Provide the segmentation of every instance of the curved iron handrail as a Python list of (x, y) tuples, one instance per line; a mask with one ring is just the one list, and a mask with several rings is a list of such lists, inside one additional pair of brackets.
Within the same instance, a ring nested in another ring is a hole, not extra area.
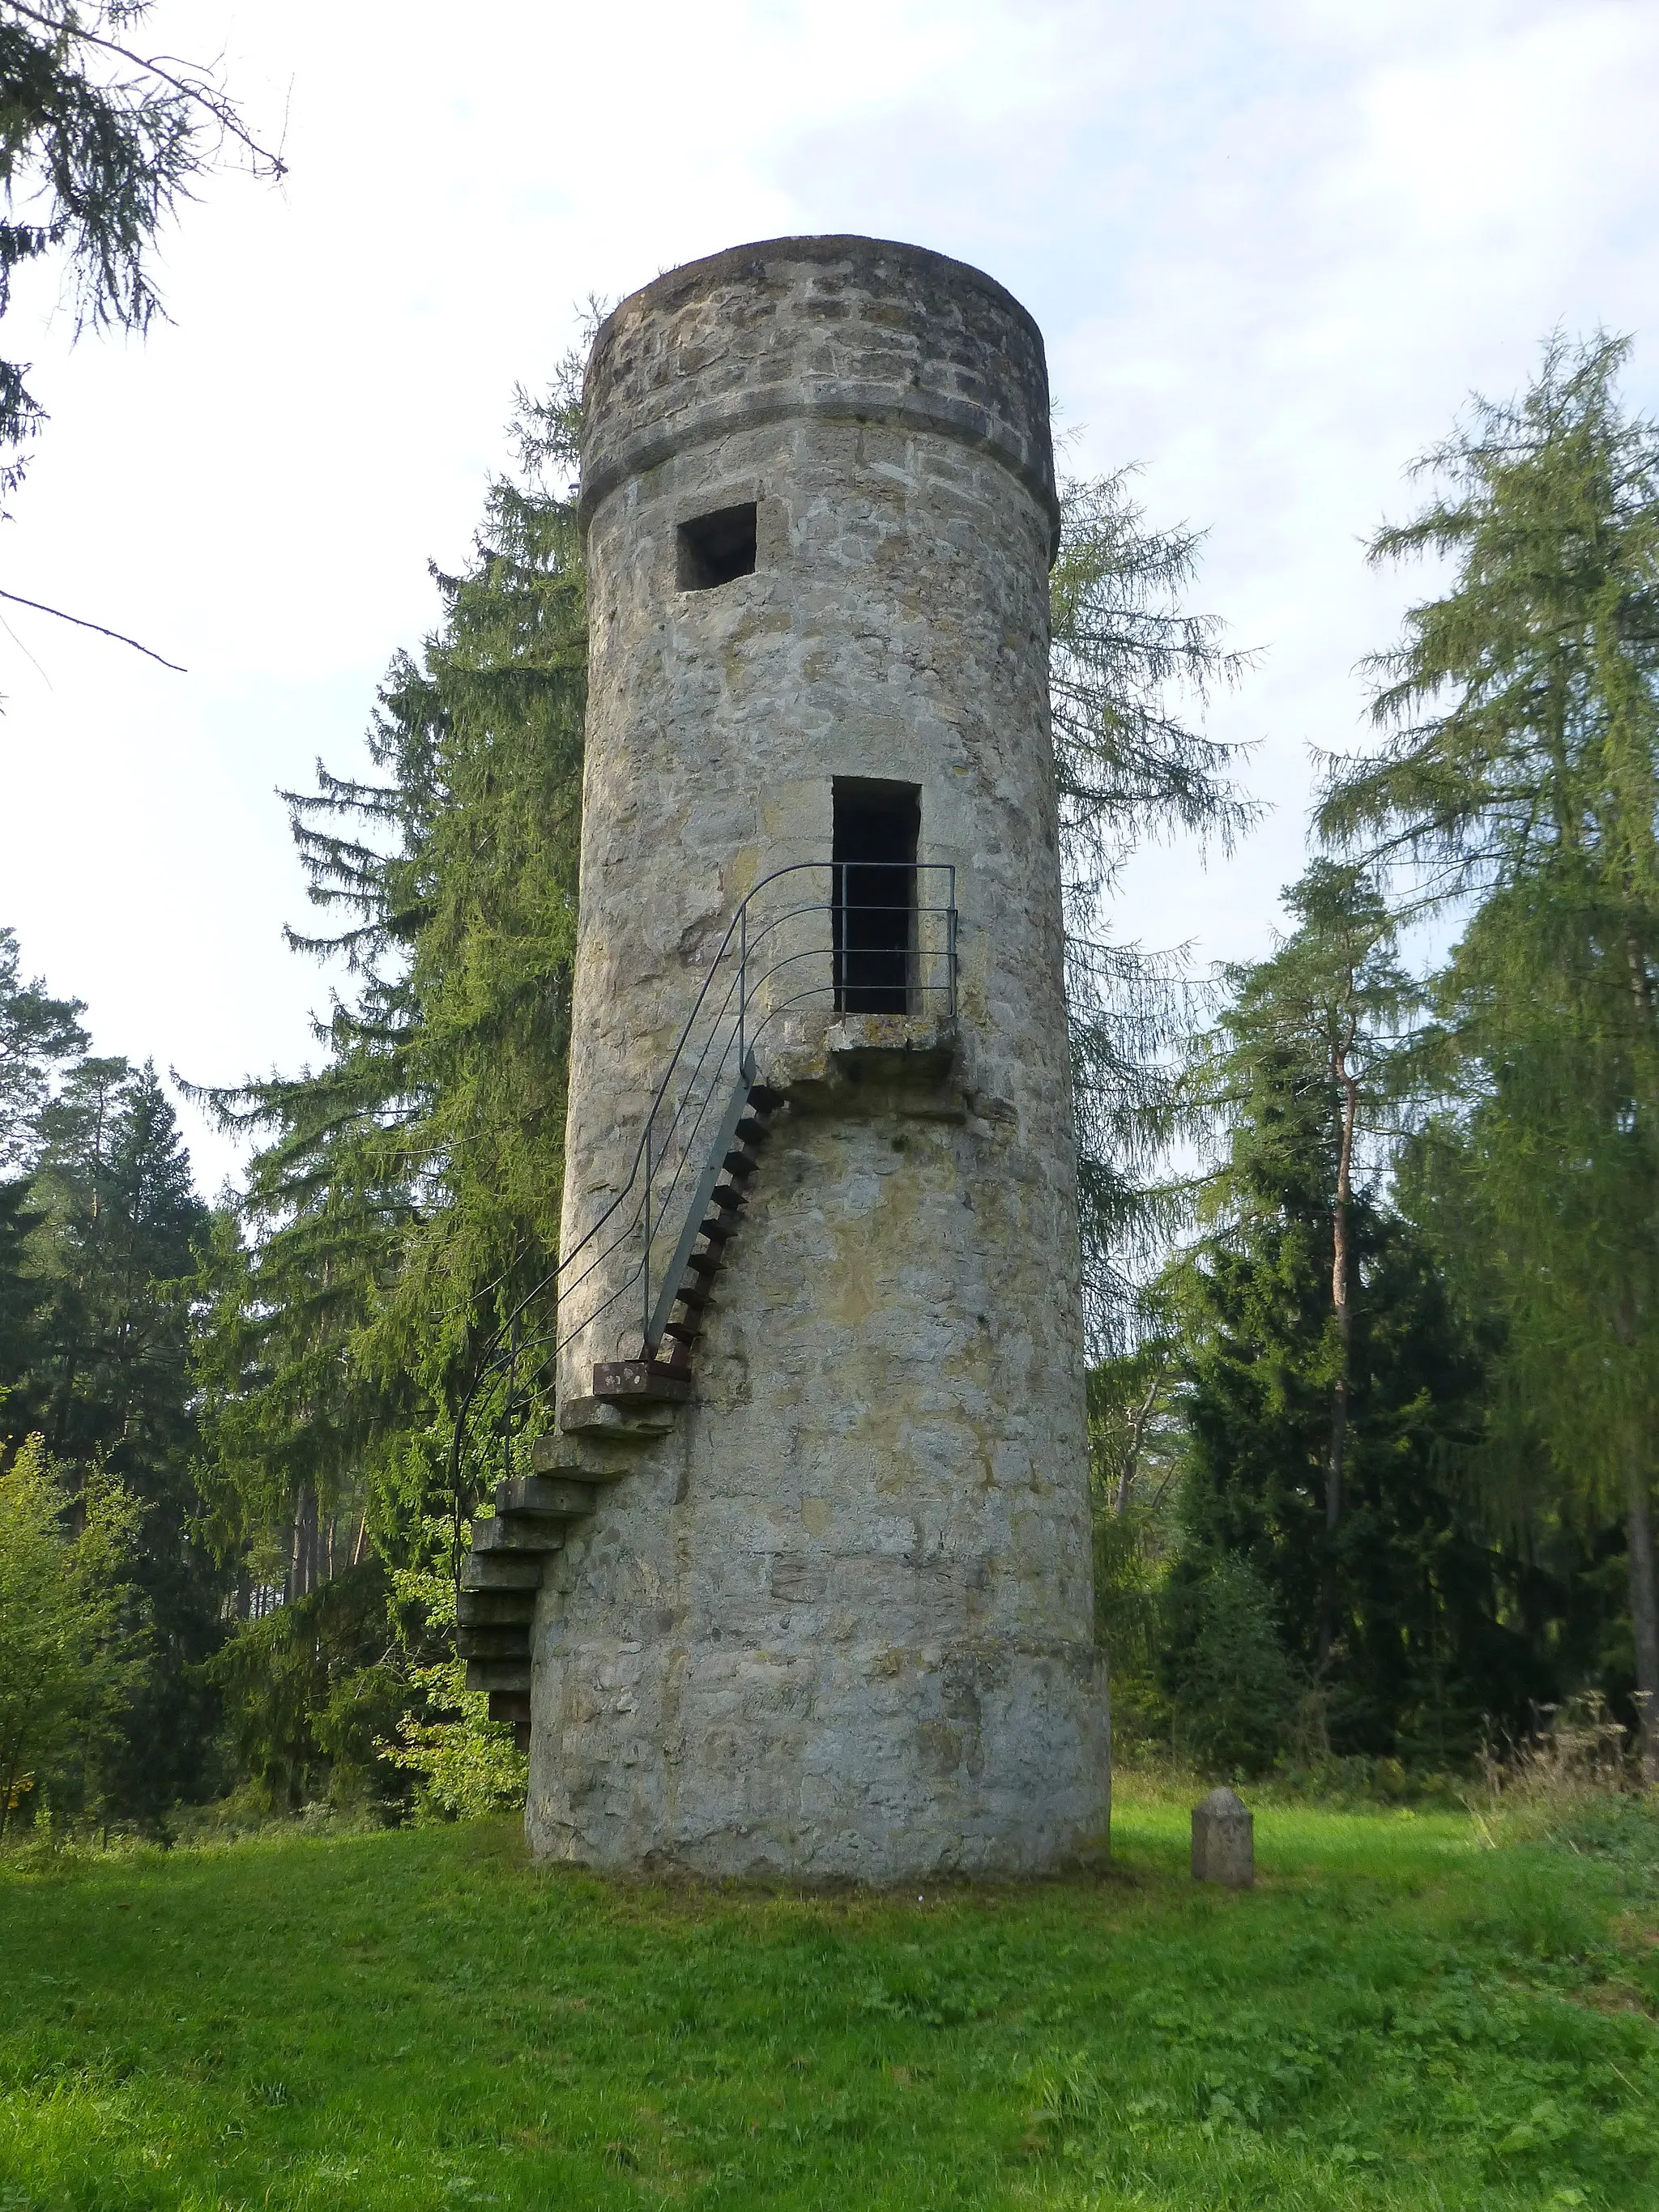
[[(505, 1396), (490, 1427), (501, 1430), (505, 1471), (511, 1477), (513, 1435), (544, 1389), (537, 1387), (564, 1346), (640, 1287), (642, 1351), (652, 1355), (652, 1250), (686, 1184), (708, 1165), (695, 1150), (731, 1062), (752, 1082), (754, 1044), (775, 1019), (793, 1007), (830, 995), (838, 1005), (860, 987), (848, 983), (848, 961), (859, 949), (904, 954), (905, 975), (901, 988), (908, 999), (945, 996), (948, 1011), (955, 1012), (957, 924), (954, 868), (946, 863), (816, 860), (789, 864), (757, 881), (735, 909), (650, 1100), (626, 1178), (586, 1231), (516, 1304), (484, 1345), (456, 1415), (449, 1456), (456, 1571), (467, 1509), (464, 1461), (483, 1406), (493, 1402), (494, 1386), (505, 1385)], [(636, 1235), (639, 1253), (599, 1305), (562, 1332), (559, 1310)], [(854, 948), (848, 943), (849, 915), (908, 914), (911, 942), (906, 947)], [(830, 872), (830, 899), (791, 903), (775, 915), (757, 911), (757, 902), (780, 882), (814, 871)], [(847, 896), (848, 873), (902, 871), (913, 894), (887, 908)], [(786, 994), (776, 1004), (759, 1005), (766, 986), (797, 963), (829, 957), (830, 981)], [(780, 931), (813, 915), (831, 917), (830, 939), (771, 956)], [(556, 1305), (552, 1325), (526, 1336), (525, 1318), (550, 1295)], [(914, 894), (928, 877), (943, 879), (945, 903), (924, 906)], [(924, 923), (941, 923), (943, 944), (921, 945)], [(922, 980), (923, 963), (941, 963), (943, 981)], [(678, 1074), (684, 1083), (660, 1128), (659, 1121)], [(653, 1203), (654, 1182), (662, 1169), (669, 1170), (663, 1191)], [(705, 1015), (708, 1030), (694, 1052), (692, 1042)], [(672, 1231), (678, 1251), (684, 1225), (676, 1218)], [(716, 1001), (711, 997), (723, 974), (726, 986)], [(751, 1007), (763, 1016), (751, 1026)]]

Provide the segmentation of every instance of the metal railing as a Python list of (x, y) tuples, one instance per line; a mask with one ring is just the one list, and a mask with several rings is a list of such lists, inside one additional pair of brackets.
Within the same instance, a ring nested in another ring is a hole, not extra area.
[(578, 1335), (630, 1301), (639, 1316), (642, 1356), (655, 1357), (710, 1197), (759, 1066), (758, 1046), (794, 1012), (955, 1015), (957, 981), (957, 915), (953, 866), (903, 861), (819, 860), (795, 864), (764, 877), (739, 904), (713, 958), (653, 1096), (623, 1182), (570, 1249), (520, 1301), (484, 1347), (457, 1417), (450, 1455), (457, 1556), (471, 1482), (468, 1468), (491, 1457), (512, 1477), (514, 1438), (552, 1407), (556, 1356)]

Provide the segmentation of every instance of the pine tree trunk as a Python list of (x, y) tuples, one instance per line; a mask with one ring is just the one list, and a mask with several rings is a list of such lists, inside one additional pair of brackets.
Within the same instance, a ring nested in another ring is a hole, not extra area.
[(1648, 1472), (1638, 1439), (1632, 1434), (1626, 1447), (1627, 1526), (1630, 1598), (1638, 1698), (1641, 1712), (1641, 1751), (1644, 1781), (1650, 1787), (1659, 1784), (1659, 1588), (1656, 1584)]
[(1358, 1085), (1348, 1066), (1352, 1036), (1334, 1053), (1333, 1072), (1343, 1091), (1343, 1107), (1333, 1224), (1332, 1298), (1338, 1328), (1339, 1364), (1332, 1395), (1331, 1428), (1326, 1482), (1326, 1530), (1319, 1628), (1319, 1667), (1322, 1673), (1328, 1668), (1334, 1642), (1337, 1590), (1336, 1538), (1343, 1508), (1351, 1378), (1352, 1329), (1350, 1243), (1352, 1157), (1357, 1121)]

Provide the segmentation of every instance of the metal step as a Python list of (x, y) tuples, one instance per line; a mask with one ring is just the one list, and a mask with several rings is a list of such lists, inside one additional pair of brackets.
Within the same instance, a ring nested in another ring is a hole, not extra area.
[(689, 1346), (695, 1342), (701, 1333), (701, 1322), (694, 1319), (684, 1320), (672, 1318), (665, 1324), (663, 1334)]
[(726, 1212), (736, 1212), (744, 1203), (744, 1194), (739, 1190), (728, 1184), (716, 1184), (709, 1195), (711, 1203)]
[(722, 1164), (725, 1172), (736, 1178), (746, 1180), (753, 1176), (757, 1169), (758, 1162), (748, 1153), (741, 1151), (731, 1151), (725, 1155)]
[(764, 1144), (770, 1133), (769, 1124), (751, 1116), (746, 1116), (736, 1125), (734, 1134), (739, 1141), (756, 1149)]

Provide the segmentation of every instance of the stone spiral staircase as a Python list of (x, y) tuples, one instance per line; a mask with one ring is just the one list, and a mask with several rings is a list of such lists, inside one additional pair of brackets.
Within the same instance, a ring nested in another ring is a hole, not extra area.
[(474, 1519), (471, 1547), (461, 1563), (457, 1595), (457, 1638), (469, 1690), (488, 1692), (490, 1719), (514, 1723), (521, 1747), (527, 1747), (530, 1723), (531, 1637), (537, 1596), (548, 1558), (563, 1547), (568, 1526), (592, 1511), (597, 1489), (629, 1471), (639, 1449), (672, 1427), (678, 1405), (690, 1395), (693, 1352), (713, 1291), (782, 1097), (765, 1084), (744, 1079), (720, 1129), (682, 1246), (681, 1263), (661, 1333), (669, 1350), (635, 1361), (599, 1364), (593, 1368), (592, 1393), (560, 1406), (556, 1433), (534, 1438), (529, 1447), (530, 1474), (498, 1482), (493, 1517)]

